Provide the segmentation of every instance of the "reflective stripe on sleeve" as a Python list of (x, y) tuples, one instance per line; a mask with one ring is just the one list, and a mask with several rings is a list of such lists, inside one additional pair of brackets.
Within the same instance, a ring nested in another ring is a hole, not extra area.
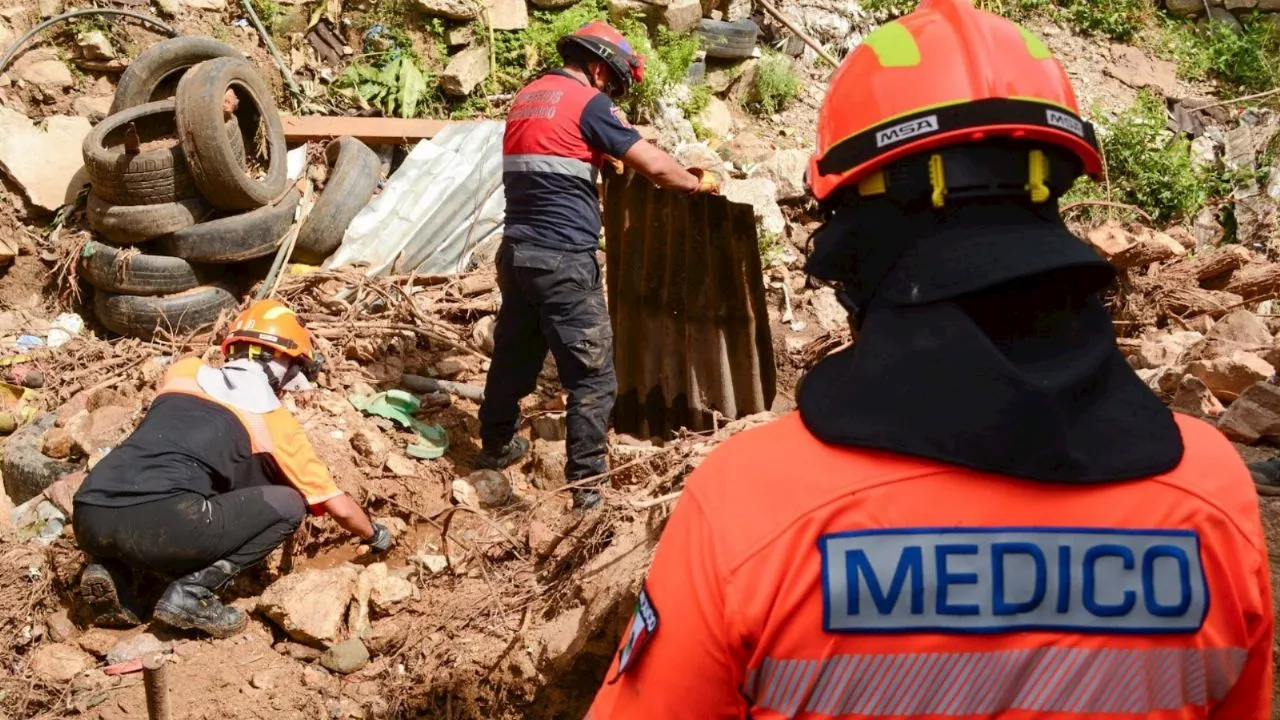
[(581, 160), (550, 155), (532, 154), (504, 155), (503, 162), (503, 168), (505, 172), (536, 172), (568, 175), (586, 180), (595, 183), (599, 171), (589, 163)]

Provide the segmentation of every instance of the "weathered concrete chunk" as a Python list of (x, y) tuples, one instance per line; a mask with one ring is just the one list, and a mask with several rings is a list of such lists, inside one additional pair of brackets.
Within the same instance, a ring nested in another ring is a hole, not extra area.
[(320, 658), (321, 665), (334, 672), (345, 675), (356, 672), (368, 664), (370, 657), (368, 650), (358, 638), (352, 638), (332, 646)]
[(1247, 389), (1256, 383), (1265, 380), (1275, 374), (1275, 368), (1253, 353), (1238, 351), (1229, 356), (1197, 361), (1188, 366), (1188, 372), (1201, 380), (1216, 397), (1227, 402), (1235, 400)]
[(744, 180), (732, 179), (725, 181), (722, 191), (723, 195), (732, 202), (748, 204), (753, 207), (759, 229), (764, 232), (779, 235), (785, 230), (786, 222), (777, 201), (777, 188), (773, 181), (766, 178), (749, 178)]
[(0, 169), (19, 185), (32, 204), (51, 212), (55, 211), (80, 189), (70, 185), (83, 166), (81, 148), (84, 138), (91, 130), (89, 120), (80, 117), (56, 116), (48, 118), (43, 129), (38, 129), (24, 115), (5, 108), (0, 108)]
[(467, 96), (489, 75), (489, 51), (482, 47), (472, 47), (463, 51), (452, 58), (441, 77), (441, 84), (446, 93), (457, 96)]
[(96, 665), (93, 658), (81, 650), (67, 644), (46, 644), (38, 647), (31, 655), (29, 667), (35, 677), (50, 685), (59, 685), (69, 682), (82, 672)]
[(470, 0), (415, 0), (417, 9), (425, 14), (455, 20), (473, 20), (479, 16), (479, 4)]
[(493, 29), (508, 31), (521, 30), (529, 27), (529, 18), (528, 9), (525, 0), (489, 0), (493, 3), (489, 10)]
[(340, 635), (347, 606), (351, 600), (358, 573), (354, 567), (344, 566), (325, 570), (305, 570), (282, 578), (266, 589), (258, 603), (258, 609), (294, 639), (304, 643), (329, 644), (337, 641)]
[(1248, 444), (1253, 444), (1265, 437), (1280, 437), (1280, 388), (1267, 382), (1260, 382), (1247, 389), (1238, 399), (1229, 406), (1219, 422), (1219, 430), (1231, 440)]

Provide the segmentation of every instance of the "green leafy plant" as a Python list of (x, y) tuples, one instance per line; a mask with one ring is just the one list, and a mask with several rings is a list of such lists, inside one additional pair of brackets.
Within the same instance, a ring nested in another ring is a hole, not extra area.
[(334, 85), (346, 96), (362, 104), (378, 108), (387, 116), (410, 118), (417, 116), (429, 97), (431, 76), (422, 69), (420, 62), (411, 52), (396, 51), (381, 56), (381, 62), (374, 64), (358, 61), (350, 63)]
[[(1112, 199), (1139, 207), (1161, 223), (1195, 214), (1207, 199), (1212, 178), (1209, 173), (1196, 167), (1192, 161), (1188, 140), (1180, 136), (1175, 136), (1167, 129), (1163, 99), (1144, 90), (1134, 105), (1115, 116), (1098, 122), (1099, 137), (1106, 160)], [(1063, 200), (1068, 203), (1076, 200), (1101, 197), (1101, 189), (1083, 179)]]
[(1134, 38), (1155, 14), (1155, 7), (1150, 0), (1059, 0), (1062, 19), (1078, 31), (1088, 34), (1100, 35), (1123, 42)]
[(250, 0), (255, 13), (267, 31), (273, 35), (277, 34), (284, 18), (284, 11), (278, 0)]
[(1167, 26), (1163, 53), (1177, 62), (1180, 72), (1185, 76), (1195, 80), (1214, 79), (1232, 91), (1253, 92), (1264, 91), (1280, 85), (1280, 31), (1274, 23), (1259, 16), (1255, 15), (1245, 19), (1245, 30), (1240, 32), (1223, 23), (1213, 23), (1203, 29), (1183, 24), (1171, 24)]
[(759, 235), (758, 244), (762, 265), (766, 268), (781, 264), (785, 259), (786, 249), (781, 235), (773, 232), (763, 231)]
[(754, 82), (750, 98), (747, 107), (764, 115), (771, 115), (787, 107), (798, 95), (800, 88), (800, 81), (790, 60), (783, 56), (768, 51), (759, 61), (754, 78)]

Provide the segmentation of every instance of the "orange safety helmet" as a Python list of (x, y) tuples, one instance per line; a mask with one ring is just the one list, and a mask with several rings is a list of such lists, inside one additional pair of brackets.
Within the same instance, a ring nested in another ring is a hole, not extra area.
[(233, 344), (244, 343), (268, 348), (276, 353), (302, 362), (304, 367), (317, 361), (311, 334), (305, 329), (292, 309), (277, 300), (255, 301), (233, 321), (221, 345), (222, 354), (226, 355)]
[(1014, 22), (975, 8), (966, 0), (924, 0), (915, 11), (872, 32), (842, 63), (832, 78), (818, 117), (817, 148), (805, 173), (811, 191), (820, 202), (829, 199), (837, 189), (870, 180), (887, 165), (907, 156), (948, 146), (1001, 138), (1032, 141), (1060, 146), (1078, 158), (1085, 173), (1096, 178), (1102, 174), (1102, 161), (1092, 126), (1081, 118), (1075, 94), (1063, 69), (1042, 41)]
[(582, 48), (606, 63), (618, 81), (619, 90), (614, 97), (620, 97), (626, 94), (634, 83), (642, 83), (644, 78), (644, 58), (636, 53), (622, 34), (605, 22), (597, 20), (585, 24), (572, 34), (560, 38), (557, 44), (557, 50), (563, 58), (568, 48), (575, 46)]

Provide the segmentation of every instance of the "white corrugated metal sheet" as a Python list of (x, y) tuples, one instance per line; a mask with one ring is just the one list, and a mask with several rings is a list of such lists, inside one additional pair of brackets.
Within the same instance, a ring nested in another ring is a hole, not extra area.
[(425, 274), (451, 274), (464, 270), (478, 244), (501, 234), (505, 215), (505, 200), (502, 181), (502, 145), (504, 122), (486, 121), (447, 126), (434, 139), (419, 142), (377, 196), (351, 221), (340, 247), (324, 264), (326, 268), (368, 263), (368, 275), (416, 271)]

